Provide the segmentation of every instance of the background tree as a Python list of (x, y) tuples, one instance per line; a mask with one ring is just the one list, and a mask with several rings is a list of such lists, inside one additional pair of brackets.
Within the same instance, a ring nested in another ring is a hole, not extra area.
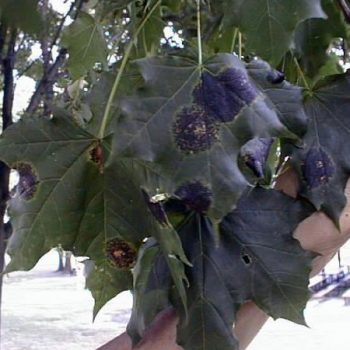
[[(176, 341), (185, 349), (237, 349), (239, 344), (230, 330), (242, 303), (252, 300), (265, 312), (275, 318), (281, 317), (304, 324), (303, 310), (309, 297), (308, 282), (313, 253), (303, 249), (292, 233), (301, 221), (321, 210), (337, 225), (346, 202), (344, 190), (350, 170), (346, 149), (349, 138), (349, 75), (343, 71), (348, 61), (348, 35), (349, 5), (347, 1), (287, 0), (282, 3), (253, 0), (187, 1), (143, 0), (72, 1), (64, 14), (56, 12), (48, 0), (1, 0), (0, 46), (3, 78), (3, 135), (0, 141), (2, 204), (2, 218), (8, 205), (13, 233), (8, 243), (11, 260), (5, 271), (28, 270), (51, 248), (59, 245), (77, 255), (89, 257), (88, 285), (95, 299), (94, 316), (108, 300), (124, 290), (134, 289), (134, 304), (128, 331), (134, 343), (138, 342), (157, 314), (171, 305), (180, 317)], [(12, 126), (15, 82), (22, 74), (35, 78), (36, 88), (19, 122)], [(296, 200), (273, 189), (276, 176), (286, 170), (286, 157), (299, 175), (300, 191)], [(10, 167), (18, 172), (19, 181), (11, 197), (8, 191)], [(5, 223), (0, 228), (4, 248)], [(30, 59), (39, 46), (41, 54)]]

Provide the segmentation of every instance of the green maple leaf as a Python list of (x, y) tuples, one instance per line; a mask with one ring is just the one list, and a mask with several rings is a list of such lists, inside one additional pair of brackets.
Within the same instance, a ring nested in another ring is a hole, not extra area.
[(169, 299), (169, 292), (171, 288), (171, 280), (169, 271), (163, 255), (162, 255), (158, 245), (153, 241), (149, 241), (141, 248), (138, 261), (133, 272), (134, 278), (134, 283), (133, 304), (132, 313), (127, 327), (127, 331), (135, 345), (141, 340), (145, 332), (159, 312), (170, 306)]
[[(305, 325), (303, 313), (309, 295), (308, 284), (312, 261), (314, 254), (303, 250), (298, 241), (293, 238), (293, 232), (297, 225), (313, 211), (310, 205), (294, 199), (276, 191), (255, 188), (242, 196), (236, 209), (225, 217), (220, 225), (218, 236), (209, 219), (201, 214), (188, 214), (178, 229), (185, 252), (193, 267), (186, 267), (186, 275), (189, 281), (187, 292), (188, 310), (185, 314), (171, 290), (170, 275), (164, 260), (157, 255), (157, 246), (144, 246), (144, 257), (139, 262), (135, 289), (133, 315), (127, 329), (136, 344), (158, 312), (172, 304), (176, 308), (180, 318), (177, 336), (178, 343), (185, 349), (238, 349), (238, 343), (233, 334), (232, 328), (238, 308), (248, 300), (252, 300), (269, 315), (275, 318), (283, 318)], [(151, 307), (155, 294), (159, 296), (159, 303)]]
[(27, 33), (32, 34), (39, 34), (43, 27), (43, 20), (38, 10), (38, 0), (0, 0), (0, 10), (2, 19), (8, 26), (17, 27)]
[(304, 135), (307, 129), (308, 120), (303, 107), (303, 88), (292, 84), (285, 80), (285, 75), (281, 72), (272, 68), (265, 62), (261, 60), (253, 59), (247, 66), (248, 73), (271, 102), (273, 106), (272, 108), (277, 112), (279, 118), (288, 129), (300, 137)]
[(295, 33), (295, 51), (298, 57), (303, 70), (304, 74), (313, 79), (317, 78), (321, 68), (328, 63), (331, 58), (328, 52), (327, 52), (333, 40), (340, 37), (347, 38), (347, 28), (341, 12), (338, 8), (338, 4), (330, 0), (323, 0), (322, 4), (326, 14), (327, 14), (327, 18), (311, 18), (306, 20), (299, 24)]
[(103, 29), (101, 25), (96, 22), (94, 18), (85, 12), (81, 12), (76, 20), (68, 27), (65, 30), (62, 37), (62, 46), (68, 49), (69, 57), (67, 65), (73, 79), (77, 79), (86, 74), (98, 62), (105, 64), (107, 56), (107, 45), (103, 33)]
[[(9, 204), (9, 213), (15, 230), (8, 244), (8, 251), (12, 259), (7, 267), (7, 271), (30, 270), (46, 252), (60, 243), (64, 249), (73, 251), (76, 255), (87, 256), (93, 260), (101, 274), (93, 273), (89, 280), (89, 285), (104, 290), (108, 287), (109, 293), (92, 293), (97, 297), (94, 314), (98, 311), (110, 296), (130, 287), (132, 283), (124, 283), (130, 274), (125, 271), (125, 266), (114, 266), (108, 255), (108, 242), (126, 241), (136, 249), (144, 238), (151, 235), (157, 237), (166, 256), (173, 255), (170, 266), (175, 281), (179, 289), (183, 288), (183, 264), (186, 260), (181, 247), (181, 243), (176, 234), (170, 227), (163, 227), (157, 223), (149, 211), (141, 191), (141, 184), (145, 185), (148, 181), (154, 185), (157, 176), (148, 165), (134, 160), (111, 157), (110, 137), (100, 140), (93, 134), (77, 125), (70, 116), (57, 112), (52, 119), (40, 118), (27, 118), (8, 128), (0, 141), (1, 159), (19, 172), (19, 182)], [(98, 133), (97, 127), (91, 129)]]
[(321, 0), (287, 0), (283, 1), (269, 0), (264, 1), (258, 0), (223, 0), (218, 2), (214, 1), (211, 2), (216, 13), (222, 14), (225, 25), (236, 26), (247, 36), (247, 40), (245, 48), (246, 52), (255, 54), (275, 65), (279, 63), (283, 56), (290, 48), (292, 43), (295, 30), (298, 24), (309, 18), (326, 18), (321, 6)]
[[(118, 127), (119, 132), (115, 142), (115, 152), (122, 156), (132, 157), (153, 162), (158, 172), (167, 182), (161, 187), (161, 191), (172, 193), (178, 186), (190, 181), (200, 181), (213, 192), (213, 205), (211, 209), (211, 215), (216, 218), (220, 218), (232, 209), (242, 192), (248, 184), (238, 167), (237, 158), (241, 146), (254, 137), (269, 137), (276, 136), (297, 139), (296, 135), (287, 129), (280, 120), (282, 116), (288, 115), (284, 109), (283, 102), (288, 105), (290, 98), (288, 93), (281, 93), (276, 105), (254, 82), (254, 76), (250, 79), (243, 63), (232, 55), (224, 54), (215, 56), (206, 62), (203, 67), (190, 59), (181, 57), (149, 58), (136, 61), (146, 84), (137, 95), (126, 98), (122, 102), (122, 113)], [(280, 90), (291, 90), (283, 85)], [(298, 97), (296, 105), (301, 102)]]
[(178, 343), (186, 349), (238, 349), (238, 344), (232, 333), (232, 328), (237, 310), (245, 301), (252, 300), (268, 314), (274, 318), (285, 318), (304, 325), (303, 310), (309, 297), (308, 284), (311, 262), (313, 255), (303, 250), (298, 241), (291, 236), (296, 225), (310, 214), (310, 208), (278, 192), (257, 188), (241, 198), (235, 211), (224, 218), (220, 226), (220, 234), (217, 239), (211, 224), (207, 218), (197, 216), (188, 222), (180, 234), (183, 240), (183, 246), (193, 268), (186, 271), (191, 286), (188, 290), (188, 319), (182, 314), (178, 330)]
[(318, 210), (323, 210), (337, 223), (342, 210), (346, 203), (344, 192), (345, 186), (350, 173), (350, 158), (346, 150), (349, 138), (350, 122), (349, 116), (350, 108), (348, 96), (350, 89), (350, 74), (346, 73), (329, 77), (320, 82), (306, 99), (305, 104), (305, 110), (309, 120), (309, 128), (303, 139), (303, 146), (292, 151), (292, 160), (301, 175), (301, 194), (310, 200)]

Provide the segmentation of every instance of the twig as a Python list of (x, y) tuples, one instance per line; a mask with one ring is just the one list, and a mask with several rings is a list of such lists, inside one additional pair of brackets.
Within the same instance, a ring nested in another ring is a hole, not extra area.
[(3, 103), (2, 109), (3, 115), (2, 114), (3, 124), (3, 130), (7, 128), (12, 122), (12, 111), (14, 95), (14, 81), (13, 72), (15, 61), (16, 55), (15, 51), (15, 47), (17, 35), (17, 31), (14, 29), (12, 29), (9, 35), (9, 39), (7, 52), (6, 57), (2, 60), (4, 80)]
[(344, 15), (345, 19), (347, 23), (350, 23), (350, 6), (347, 0), (338, 0), (338, 3), (341, 8)]
[(48, 71), (46, 76), (41, 79), (34, 93), (31, 98), (30, 102), (26, 110), (26, 113), (31, 114), (35, 112), (39, 105), (41, 101), (42, 95), (45, 91), (48, 84), (53, 84), (60, 67), (62, 66), (65, 61), (66, 57), (67, 51), (66, 49), (61, 49), (54, 63)]
[(42, 5), (40, 6), (41, 14), (44, 19), (44, 30), (42, 31), (41, 46), (43, 61), (43, 82), (45, 86), (44, 93), (44, 115), (46, 116), (50, 115), (51, 111), (49, 105), (49, 104), (53, 97), (53, 90), (52, 86), (47, 79), (48, 72), (50, 68), (50, 64), (52, 57), (52, 50), (49, 46), (49, 31), (47, 18), (49, 13), (49, 5), (48, 0), (42, 0)]
[(62, 31), (64, 25), (68, 17), (73, 11), (77, 2), (78, 1), (73, 1), (67, 13), (63, 16), (59, 25), (57, 28), (56, 32), (50, 45), (50, 49), (52, 50), (55, 45), (56, 45)]

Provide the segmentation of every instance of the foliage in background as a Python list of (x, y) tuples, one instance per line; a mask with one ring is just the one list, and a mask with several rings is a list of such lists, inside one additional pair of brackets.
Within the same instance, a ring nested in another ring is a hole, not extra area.
[[(282, 317), (301, 324), (305, 323), (303, 311), (309, 296), (308, 281), (313, 254), (303, 250), (292, 234), (297, 224), (316, 210), (322, 210), (336, 223), (345, 204), (344, 187), (350, 172), (350, 162), (346, 148), (349, 138), (349, 74), (343, 71), (348, 63), (350, 4), (344, 0), (286, 0), (282, 2), (251, 0), (215, 0), (70, 1), (64, 14), (55, 10), (49, 0), (16, 0), (22, 10), (18, 11), (10, 0), (0, 0), (0, 45), (3, 96), (2, 111), (4, 132), (0, 140), (0, 158), (2, 162), (2, 218), (7, 208), (14, 231), (6, 247), (12, 259), (5, 271), (30, 270), (48, 250), (59, 245), (77, 255), (86, 256), (87, 284), (95, 300), (94, 315), (112, 298), (124, 290), (133, 289), (134, 303), (128, 331), (136, 344), (157, 314), (169, 306), (175, 307), (180, 317), (177, 340), (186, 349), (239, 349), (231, 330), (238, 308), (249, 299), (274, 318)], [(301, 186), (298, 199), (293, 199), (274, 190), (272, 185), (286, 157), (298, 172)], [(15, 84), (23, 76), (35, 79), (35, 90), (19, 121), (11, 126)], [(8, 194), (8, 178), (10, 167), (18, 172), (19, 182)], [(4, 240), (7, 225), (1, 224), (0, 231)]]

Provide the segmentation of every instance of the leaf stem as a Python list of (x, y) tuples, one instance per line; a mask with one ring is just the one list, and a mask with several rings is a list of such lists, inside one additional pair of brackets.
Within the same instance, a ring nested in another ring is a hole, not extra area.
[(239, 51), (239, 59), (243, 58), (242, 57), (242, 35), (240, 31), (239, 31), (238, 35)]
[(311, 90), (309, 85), (307, 81), (303, 71), (302, 70), (296, 57), (293, 57), (293, 59), (298, 71), (298, 73), (302, 80), (305, 88), (310, 91)]
[(237, 28), (235, 28), (233, 33), (233, 37), (231, 47), (230, 53), (233, 53), (235, 48), (236, 42), (237, 37), (239, 29)]
[(196, 0), (197, 4), (197, 32), (198, 50), (198, 63), (201, 67), (203, 61), (202, 56), (202, 46), (201, 27), (201, 0)]
[(98, 136), (99, 139), (102, 139), (105, 135), (106, 127), (107, 127), (113, 102), (123, 74), (125, 70), (128, 61), (134, 44), (138, 36), (146, 23), (156, 9), (160, 4), (162, 0), (158, 0), (154, 5), (148, 12), (142, 20), (135, 32), (132, 38), (128, 44), (124, 53), (124, 55), (119, 69), (116, 78), (114, 82), (107, 102), (102, 120), (101, 125)]

